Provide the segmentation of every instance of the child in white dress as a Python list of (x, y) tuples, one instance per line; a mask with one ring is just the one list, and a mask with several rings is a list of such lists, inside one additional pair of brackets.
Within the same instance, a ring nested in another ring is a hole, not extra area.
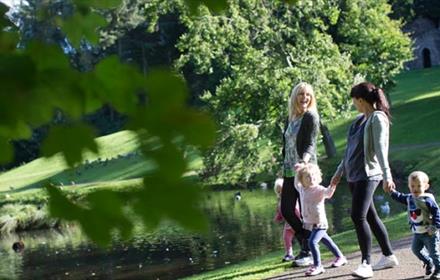
[(309, 276), (321, 274), (325, 271), (321, 263), (320, 254), (318, 244), (321, 240), (336, 257), (332, 264), (332, 267), (339, 267), (346, 264), (348, 262), (337, 246), (327, 233), (328, 223), (326, 215), (324, 202), (326, 198), (331, 198), (337, 186), (327, 188), (319, 184), (321, 183), (322, 179), (321, 172), (318, 165), (309, 163), (307, 164), (298, 165), (297, 170), (297, 175), (295, 179), (295, 186), (300, 194), (301, 202), (301, 212), (303, 219), (304, 228), (311, 231), (311, 234), (309, 238), (309, 245), (313, 258), (313, 265), (309, 267), (305, 274)]

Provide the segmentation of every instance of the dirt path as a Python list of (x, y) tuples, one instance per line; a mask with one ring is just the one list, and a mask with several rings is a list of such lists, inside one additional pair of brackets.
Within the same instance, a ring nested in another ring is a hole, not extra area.
[[(423, 279), (424, 271), (422, 264), (412, 253), (410, 248), (412, 236), (392, 243), (395, 255), (396, 255), (400, 263), (400, 265), (394, 268), (377, 271), (374, 272), (374, 277), (369, 279), (387, 279), (400, 280)], [(343, 267), (337, 268), (330, 268), (331, 260), (324, 259), (323, 261), (326, 271), (321, 275), (309, 277), (303, 276), (307, 268), (293, 268), (280, 275), (266, 279), (274, 280), (297, 279), (319, 280), (328, 279), (360, 279), (355, 277), (351, 276), (351, 272), (356, 269), (360, 261), (360, 253), (355, 253), (347, 256), (349, 263)], [(372, 257), (372, 262), (374, 263), (380, 258), (380, 250), (374, 247)]]

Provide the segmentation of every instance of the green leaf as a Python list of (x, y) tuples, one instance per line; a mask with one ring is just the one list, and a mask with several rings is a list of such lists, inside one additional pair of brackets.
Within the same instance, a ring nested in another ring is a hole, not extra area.
[(95, 153), (98, 153), (98, 146), (94, 139), (96, 136), (92, 128), (83, 124), (76, 124), (74, 125), (56, 126), (51, 128), (48, 136), (44, 141), (42, 145), (42, 151), (44, 156), (49, 157), (61, 152), (63, 152), (66, 162), (71, 166), (82, 161), (82, 152), (86, 149)]
[(188, 95), (188, 90), (183, 79), (175, 74), (170, 70), (158, 68), (160, 69), (155, 69), (149, 72), (146, 78), (145, 83), (147, 89), (148, 99), (148, 106), (150, 110), (155, 110), (164, 112), (168, 112), (175, 109), (183, 106)]
[(174, 180), (168, 181), (169, 177), (144, 177), (144, 189), (138, 193), (133, 207), (142, 218), (145, 224), (154, 229), (163, 219), (168, 219), (178, 223), (188, 229), (198, 231), (205, 231), (209, 228), (206, 217), (203, 213), (200, 204), (202, 191), (200, 187), (185, 181), (175, 182)]
[(49, 195), (49, 200), (48, 205), (49, 211), (51, 216), (64, 219), (70, 221), (76, 221), (83, 220), (86, 215), (85, 211), (80, 207), (74, 204), (66, 198), (58, 187), (50, 186), (45, 187)]
[(4, 32), (3, 29), (8, 26), (10, 26), (12, 25), (10, 21), (9, 21), (5, 15), (8, 12), (9, 8), (4, 4), (0, 2), (0, 28), (1, 32)]
[(10, 142), (5, 138), (0, 136), (0, 164), (6, 164), (12, 161), (14, 154), (12, 146)]
[(17, 120), (15, 121), (11, 121), (5, 125), (1, 126), (0, 127), (0, 134), (3, 135), (7, 135), (12, 138), (15, 139), (26, 139), (32, 136), (32, 131), (30, 127), (26, 123), (21, 120)]
[(196, 14), (199, 6), (204, 5), (209, 8), (212, 12), (217, 13), (219, 13), (227, 9), (228, 5), (227, 1), (225, 0), (185, 0), (186, 3), (190, 10), (191, 14)]
[(173, 119), (171, 121), (175, 123), (176, 127), (184, 136), (188, 144), (199, 146), (203, 148), (206, 148), (210, 146), (214, 143), (216, 134), (216, 128), (215, 124), (208, 114), (193, 110), (188, 109), (169, 116)]
[(91, 7), (107, 9), (116, 7), (120, 5), (122, 0), (74, 0), (75, 5), (76, 5), (79, 7), (84, 7), (91, 6)]
[(133, 226), (126, 216), (123, 212), (123, 203), (119, 196), (119, 194), (108, 190), (97, 191), (90, 194), (86, 197), (87, 207), (82, 207), (74, 204), (63, 195), (62, 191), (55, 187), (50, 186), (46, 186), (49, 196), (49, 208), (50, 214), (54, 217), (72, 221), (78, 221), (81, 225), (87, 235), (100, 246), (104, 246), (110, 244), (112, 235), (112, 230), (116, 229), (121, 233), (124, 238), (128, 238), (131, 234)]
[(283, 1), (290, 5), (294, 5), (298, 4), (300, 0), (285, 0)]
[(97, 14), (92, 12), (83, 13), (76, 11), (74, 15), (66, 20), (62, 21), (58, 21), (62, 29), (66, 34), (69, 40), (71, 40), (75, 46), (79, 46), (80, 41), (83, 37), (94, 44), (98, 44), (98, 28), (104, 26), (106, 23), (105, 19), (101, 16)]
[(101, 245), (106, 245), (110, 243), (112, 231), (116, 229), (122, 234), (123, 238), (128, 238), (131, 234), (133, 228), (133, 224), (126, 216), (123, 211), (124, 204), (117, 192), (106, 190), (101, 190), (89, 194), (86, 199), (88, 203), (87, 219), (81, 220), (81, 224), (88, 235), (96, 242)]
[[(175, 145), (171, 143), (162, 143), (159, 149), (149, 150), (143, 149), (145, 155), (149, 157), (151, 156), (160, 167), (157, 171), (160, 174), (165, 177), (169, 177), (169, 180), (180, 180), (187, 167), (187, 163), (184, 158), (182, 151), (177, 149)], [(150, 145), (146, 147), (148, 149)]]
[(112, 56), (100, 62), (96, 67), (93, 77), (100, 86), (99, 95), (102, 100), (111, 104), (121, 112), (128, 112), (133, 111), (138, 104), (138, 98), (137, 94), (142, 87), (145, 79), (139, 71), (139, 70), (132, 65), (121, 63), (118, 57)]
[(50, 69), (58, 69), (60, 70), (71, 69), (67, 56), (62, 52), (61, 48), (56, 45), (51, 45), (45, 44), (40, 41), (35, 40), (28, 43), (24, 52), (26, 54), (31, 58), (35, 66), (38, 71), (42, 71)]
[[(5, 98), (13, 92), (22, 96), (31, 88), (35, 85), (36, 68), (35, 64), (29, 56), (21, 54), (6, 54), (0, 53), (0, 80), (2, 87), (0, 94), (1, 98)], [(14, 99), (13, 97), (9, 97), (10, 100)], [(9, 106), (14, 104), (6, 104)]]

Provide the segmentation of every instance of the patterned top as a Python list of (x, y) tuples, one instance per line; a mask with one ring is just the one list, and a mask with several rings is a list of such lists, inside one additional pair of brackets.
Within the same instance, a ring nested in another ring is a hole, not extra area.
[(285, 145), (284, 169), (284, 177), (291, 177), (295, 176), (294, 166), (300, 159), (297, 152), (296, 145), (297, 136), (300, 128), (303, 116), (289, 122), (289, 123), (284, 135), (286, 140)]
[(413, 233), (424, 233), (428, 232), (428, 227), (433, 226), (438, 229), (440, 228), (440, 211), (438, 206), (433, 195), (429, 193), (426, 193), (417, 197), (411, 194), (405, 194), (395, 191), (391, 192), (391, 197), (395, 200), (403, 204), (407, 205), (408, 216), (409, 220), (410, 227)]

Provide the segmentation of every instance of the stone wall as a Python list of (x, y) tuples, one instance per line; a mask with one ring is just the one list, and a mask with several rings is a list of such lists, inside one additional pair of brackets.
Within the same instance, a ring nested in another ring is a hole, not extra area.
[(411, 69), (417, 69), (440, 65), (440, 30), (435, 23), (428, 19), (422, 18), (418, 18), (404, 28), (404, 32), (409, 33), (412, 39), (413, 43), (413, 48), (414, 60), (407, 62), (405, 66)]

